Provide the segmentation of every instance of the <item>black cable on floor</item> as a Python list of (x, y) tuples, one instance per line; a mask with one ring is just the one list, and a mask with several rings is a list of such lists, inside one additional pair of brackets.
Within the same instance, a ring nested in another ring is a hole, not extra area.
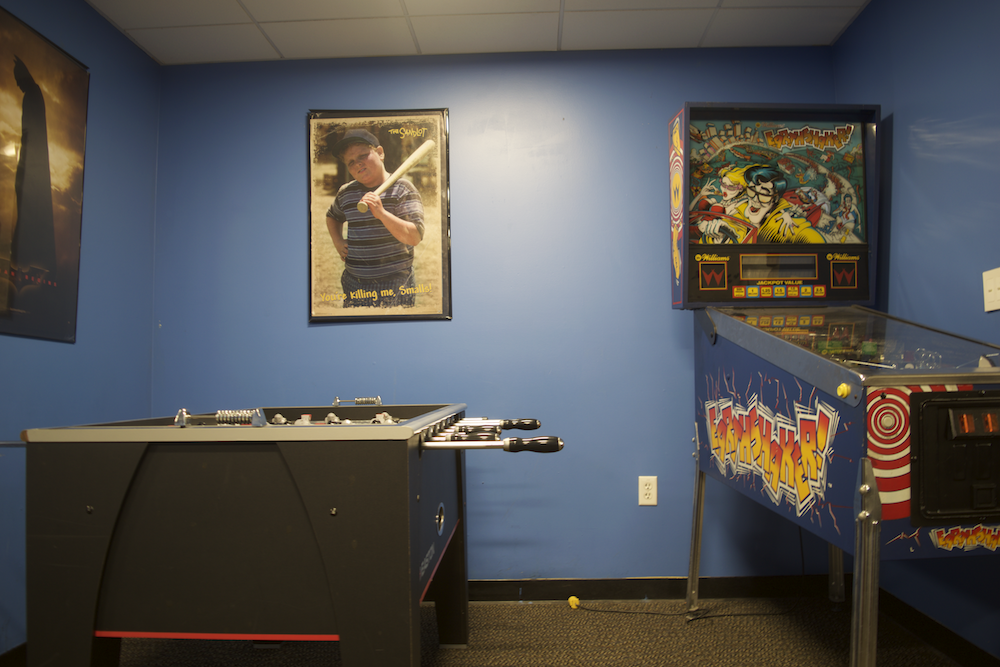
[(786, 612), (753, 612), (718, 614), (711, 614), (707, 610), (701, 609), (673, 613), (667, 612), (656, 612), (637, 610), (596, 609), (591, 607), (583, 607), (576, 596), (570, 596), (569, 601), (571, 608), (596, 613), (635, 615), (645, 615), (671, 617), (685, 617), (688, 622), (699, 620), (715, 618), (754, 617), (777, 616), (787, 616), (793, 614), (793, 609)]

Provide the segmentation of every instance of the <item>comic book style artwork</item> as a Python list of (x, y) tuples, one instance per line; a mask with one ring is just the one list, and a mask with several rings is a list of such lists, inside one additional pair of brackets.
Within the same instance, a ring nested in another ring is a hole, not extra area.
[(713, 244), (793, 243), (854, 244), (867, 242), (865, 211), (865, 183), (862, 124), (847, 122), (817, 122), (692, 120), (689, 125), (690, 170), (688, 232), (690, 243)]

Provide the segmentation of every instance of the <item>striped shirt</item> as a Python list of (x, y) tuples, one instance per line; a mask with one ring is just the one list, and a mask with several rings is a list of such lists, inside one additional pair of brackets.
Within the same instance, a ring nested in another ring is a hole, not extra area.
[[(352, 181), (341, 187), (327, 212), (327, 216), (347, 225), (348, 256), (345, 263), (347, 272), (362, 280), (375, 280), (390, 274), (409, 271), (413, 264), (414, 249), (393, 237), (386, 227), (369, 212), (363, 213), (357, 210), (357, 204), (365, 193), (375, 189), (366, 187), (356, 181)], [(400, 218), (416, 225), (422, 238), (424, 231), (422, 200), (418, 191), (408, 180), (401, 178), (380, 195), (384, 209)]]

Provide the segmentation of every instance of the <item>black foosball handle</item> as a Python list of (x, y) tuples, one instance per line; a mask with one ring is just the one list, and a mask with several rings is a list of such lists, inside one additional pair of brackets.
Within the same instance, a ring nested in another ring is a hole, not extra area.
[(540, 421), (536, 419), (516, 419), (514, 420), (504, 420), (488, 422), (482, 424), (478, 424), (473, 421), (459, 424), (455, 429), (459, 432), (470, 432), (485, 431), (498, 432), (502, 430), (534, 430), (540, 427)]
[(540, 421), (536, 419), (516, 419), (514, 420), (503, 420), (501, 423), (501, 430), (534, 430), (540, 427)]
[(563, 442), (560, 438), (553, 436), (542, 436), (544, 437), (526, 438), (505, 438), (503, 450), (511, 452), (529, 451), (539, 453), (551, 453), (560, 451), (563, 447)]

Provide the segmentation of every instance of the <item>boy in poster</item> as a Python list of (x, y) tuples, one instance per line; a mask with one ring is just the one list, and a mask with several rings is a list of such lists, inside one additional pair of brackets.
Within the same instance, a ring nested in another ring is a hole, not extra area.
[[(375, 136), (363, 129), (352, 129), (334, 145), (333, 151), (342, 161), (354, 179), (341, 187), (327, 212), (326, 222), (332, 241), (345, 265), (341, 280), (345, 296), (343, 307), (377, 306), (382, 307), (401, 306), (412, 307), (415, 302), (415, 280), (413, 270), (414, 247), (422, 240), (424, 231), (423, 204), (419, 193), (410, 181), (400, 177), (381, 197), (372, 192), (390, 176), (384, 166), (385, 152)], [(359, 203), (363, 203), (366, 211), (359, 210)], [(347, 238), (343, 233), (347, 223)]]

